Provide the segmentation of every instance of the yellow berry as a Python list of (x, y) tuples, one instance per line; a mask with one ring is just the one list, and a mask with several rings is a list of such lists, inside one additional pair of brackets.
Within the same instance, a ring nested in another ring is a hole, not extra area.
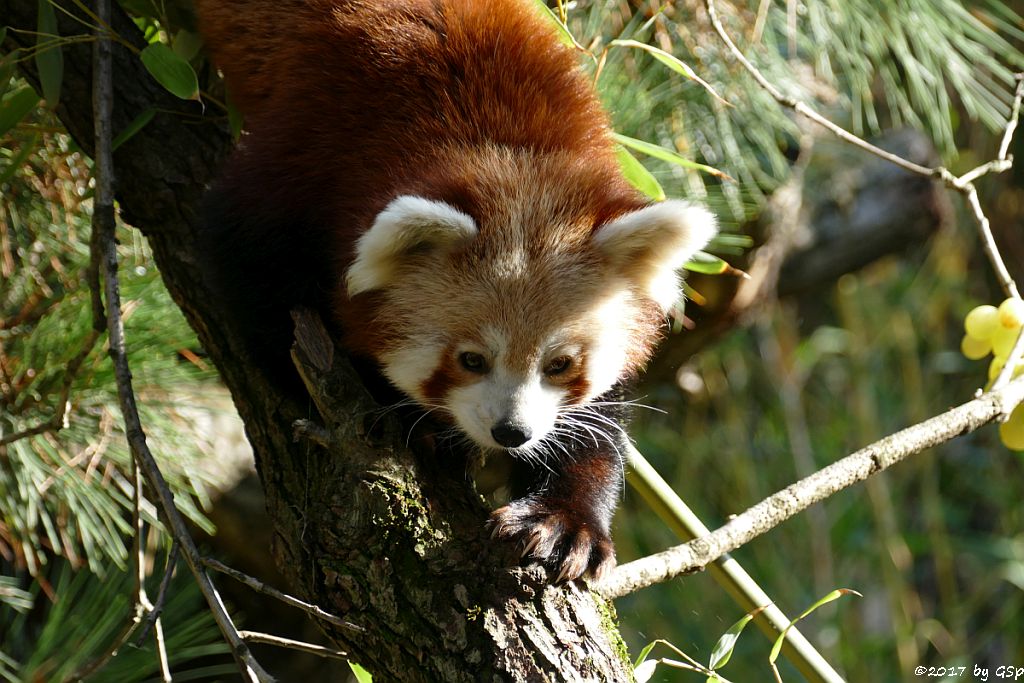
[(1005, 328), (1020, 329), (1024, 323), (1024, 300), (1013, 298), (1008, 298), (1002, 303), (998, 309), (998, 318), (1001, 326)]
[(1014, 346), (1020, 333), (1020, 328), (1014, 329), (1000, 326), (991, 337), (991, 343), (994, 356), (1008, 357), (1010, 352)]
[(965, 318), (965, 330), (969, 335), (978, 339), (986, 339), (990, 337), (1000, 325), (998, 311), (995, 306), (987, 305), (981, 305), (971, 310)]
[(1024, 404), (1020, 404), (1012, 413), (1008, 421), (1000, 425), (999, 430), (1000, 437), (1002, 442), (1008, 449), (1018, 451), (1024, 451)]
[(965, 335), (962, 340), (960, 348), (964, 356), (971, 360), (980, 360), (990, 353), (991, 349), (991, 342), (987, 339), (978, 339), (970, 335)]

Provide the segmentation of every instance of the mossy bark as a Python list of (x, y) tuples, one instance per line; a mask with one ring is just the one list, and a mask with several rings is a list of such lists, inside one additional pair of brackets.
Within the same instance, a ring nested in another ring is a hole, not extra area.
[[(112, 130), (121, 132), (141, 111), (154, 106), (160, 113), (115, 152), (116, 186), (123, 217), (148, 237), (163, 278), (231, 390), (253, 446), (274, 529), (273, 553), (293, 592), (365, 628), (357, 633), (323, 625), (330, 636), (381, 681), (626, 681), (632, 676), (606, 604), (579, 585), (550, 586), (539, 569), (518, 567), (514, 550), (490, 540), (484, 527), (487, 513), (456, 466), (408, 450), (400, 426), (385, 418), (371, 428), (367, 417), (375, 408), (356, 376), (329, 342), (297, 351), (316, 405), (299, 405), (274, 391), (266, 379), (244, 362), (239, 341), (232, 337), (200, 273), (195, 249), (200, 198), (231, 145), (225, 124), (206, 115), (201, 105), (178, 101), (161, 89), (130, 50), (116, 43), (114, 53), (115, 110)], [(65, 69), (62, 98), (56, 112), (86, 154), (92, 149), (91, 44), (73, 43), (64, 46)], [(0, 0), (0, 15), (10, 27), (35, 31), (36, 2)], [(326, 445), (308, 438), (293, 439), (293, 422), (309, 417), (327, 427)], [(120, 37), (140, 47), (144, 44), (134, 24), (118, 9), (113, 26)], [(31, 47), (31, 34), (8, 31), (3, 51)], [(82, 25), (59, 11), (61, 35), (82, 34)], [(19, 63), (30, 82), (37, 82), (32, 59)], [(81, 10), (67, 1), (67, 13), (80, 14)]]

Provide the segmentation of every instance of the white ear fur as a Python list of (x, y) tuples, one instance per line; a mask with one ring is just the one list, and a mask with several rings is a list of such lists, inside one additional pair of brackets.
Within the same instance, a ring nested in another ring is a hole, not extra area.
[(477, 226), (471, 217), (444, 202), (429, 200), (419, 196), (403, 195), (393, 200), (379, 213), (371, 227), (357, 241), (355, 258), (346, 275), (347, 290), (349, 297), (385, 286), (392, 280), (403, 260), (411, 255), (452, 247), (470, 240), (477, 235)]
[(679, 298), (679, 286), (676, 272), (698, 251), (704, 247), (717, 232), (716, 218), (704, 208), (681, 200), (667, 200), (624, 215), (600, 227), (593, 236), (594, 243), (609, 262), (620, 274), (636, 284), (667, 313)]

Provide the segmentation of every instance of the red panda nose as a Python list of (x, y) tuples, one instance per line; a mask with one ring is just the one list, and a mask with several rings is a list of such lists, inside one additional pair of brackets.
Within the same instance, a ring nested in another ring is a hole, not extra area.
[(531, 434), (529, 428), (517, 425), (510, 422), (502, 422), (491, 429), (492, 436), (497, 443), (502, 446), (508, 448), (513, 448), (518, 447), (530, 440)]

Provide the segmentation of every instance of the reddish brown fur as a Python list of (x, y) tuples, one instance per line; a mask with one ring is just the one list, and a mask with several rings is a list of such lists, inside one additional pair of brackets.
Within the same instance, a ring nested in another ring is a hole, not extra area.
[[(477, 219), (482, 233), (499, 228), (485, 219), (513, 182), (520, 181), (539, 193), (548, 192), (563, 200), (562, 210), (586, 218), (575, 233), (554, 235), (563, 249), (582, 249), (594, 226), (647, 203), (622, 179), (608, 134), (608, 122), (591, 87), (577, 67), (575, 54), (556, 40), (551, 25), (525, 0), (378, 0), (371, 2), (332, 0), (290, 1), (198, 0), (201, 26), (227, 79), (232, 97), (244, 114), (247, 135), (226, 176), (239, 205), (286, 207), (309, 213), (309, 221), (329, 225), (325, 232), (342, 273), (351, 260), (353, 241), (392, 198), (401, 194), (416, 194), (450, 203)], [(388, 335), (385, 330), (365, 324), (375, 317), (374, 296), (339, 302), (338, 311), (353, 350), (373, 353)], [(495, 172), (485, 149), (489, 144), (522, 151), (531, 159), (518, 179)], [(550, 249), (550, 239), (536, 241), (537, 249)]]
[[(593, 233), (605, 223), (649, 203), (622, 178), (605, 115), (572, 50), (560, 44), (549, 21), (526, 0), (197, 0), (201, 28), (228, 83), (231, 99), (244, 114), (246, 132), (209, 202), (206, 250), (229, 310), (236, 309), (252, 355), (287, 366), (291, 331), (288, 311), (298, 303), (331, 310), (348, 351), (378, 360), (410, 340), (428, 339), (443, 322), (448, 343), (480, 341), (482, 321), (508, 331), (510, 364), (537, 364), (553, 333), (584, 340), (602, 301), (623, 301), (622, 311), (604, 312), (629, 338), (624, 364), (615, 380), (636, 372), (648, 358), (662, 322), (661, 308), (635, 283), (629, 283), (594, 246)], [(609, 527), (623, 470), (616, 429), (600, 444), (592, 429), (566, 446), (575, 449), (566, 466), (533, 474), (522, 497), (492, 515), (497, 536), (520, 541), (544, 533), (544, 558), (569, 579), (614, 563)], [(343, 279), (354, 259), (356, 242), (390, 201), (405, 194), (442, 201), (471, 216), (480, 234), (463, 249), (404, 260), (402, 274), (386, 287), (347, 296)], [(452, 387), (477, 381), (459, 366), (452, 346), (420, 388), (429, 400), (440, 401)], [(569, 404), (592, 399), (585, 350), (564, 383)], [(591, 421), (599, 431), (606, 417)]]

